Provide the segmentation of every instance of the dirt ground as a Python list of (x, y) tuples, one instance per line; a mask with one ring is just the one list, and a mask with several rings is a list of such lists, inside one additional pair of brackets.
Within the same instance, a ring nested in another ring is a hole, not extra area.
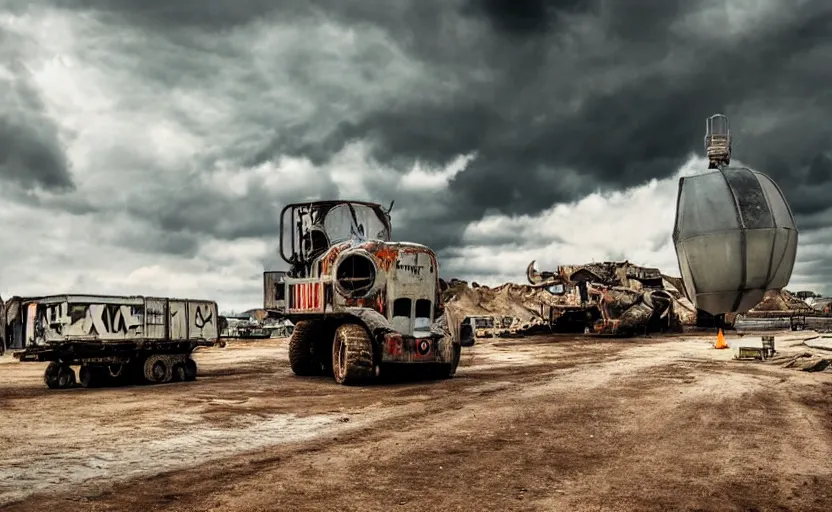
[[(465, 350), (457, 377), (448, 381), (393, 381), (366, 387), (343, 387), (326, 378), (295, 378), (288, 367), (285, 340), (239, 341), (198, 353), (199, 377), (196, 382), (104, 389), (48, 390), (42, 382), (43, 365), (0, 357), (0, 510), (185, 511), (325, 510), (329, 511), (632, 510), (832, 510), (832, 370), (810, 373), (766, 363), (731, 360), (733, 350), (713, 350), (714, 335), (619, 340), (554, 336), (487, 341)], [(776, 333), (779, 353), (799, 352), (807, 333)]]

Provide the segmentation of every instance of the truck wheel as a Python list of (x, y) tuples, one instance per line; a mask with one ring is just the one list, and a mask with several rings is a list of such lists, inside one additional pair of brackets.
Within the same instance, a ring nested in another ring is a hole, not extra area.
[(343, 324), (336, 329), (333, 343), (332, 354), (333, 374), (336, 382), (345, 385), (352, 385), (359, 384), (369, 379), (373, 374), (373, 350), (372, 343), (369, 333), (363, 326), (356, 324)]
[(454, 350), (454, 355), (453, 360), (450, 366), (451, 366), (448, 376), (451, 377), (456, 374), (461, 357), (461, 346), (454, 344), (453, 348)]
[(456, 369), (454, 365), (445, 363), (446, 364), (439, 364), (435, 367), (431, 373), (431, 377), (442, 380), (453, 378)]
[(295, 326), (289, 342), (289, 358), (290, 366), (294, 374), (299, 376), (322, 375), (322, 366), (319, 360), (315, 356), (313, 351), (316, 339), (320, 334), (319, 323), (307, 320), (304, 320), (297, 323)]
[(431, 376), (438, 379), (447, 379), (452, 378), (455, 374), (459, 364), (461, 355), (461, 346), (457, 344), (453, 344), (453, 359), (451, 363), (446, 363), (438, 364), (431, 370)]

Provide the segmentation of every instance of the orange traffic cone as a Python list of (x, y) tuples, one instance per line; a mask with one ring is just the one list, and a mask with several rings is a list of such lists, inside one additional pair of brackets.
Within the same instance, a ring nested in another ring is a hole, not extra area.
[(729, 348), (729, 347), (725, 339), (722, 329), (719, 329), (718, 333), (717, 340), (714, 346), (715, 349), (725, 349)]

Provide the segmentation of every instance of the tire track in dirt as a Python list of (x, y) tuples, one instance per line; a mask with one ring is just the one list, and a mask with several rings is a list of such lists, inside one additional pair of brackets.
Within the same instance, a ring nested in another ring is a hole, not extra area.
[[(623, 365), (619, 361), (587, 363), (578, 358), (568, 364), (554, 365), (554, 369), (546, 366), (525, 367), (513, 367), (505, 370), (498, 381), (493, 380), (494, 374), (485, 380), (481, 374), (475, 382), (466, 382), (464, 371), (460, 378), (446, 383), (456, 392), (439, 403), (415, 404), (407, 401), (398, 414), (389, 409), (385, 416), (370, 412), (364, 421), (352, 423), (352, 436), (365, 439), (369, 437), (381, 437), (382, 442), (387, 432), (398, 432), (408, 438), (402, 442), (414, 444), (426, 428), (429, 432), (439, 423), (442, 429), (463, 429), (470, 418), (485, 417), (501, 412), (509, 415), (513, 414), (513, 405), (532, 396), (552, 392), (552, 383), (564, 381), (563, 386), (591, 388), (601, 386), (605, 382), (601, 377), (608, 374), (618, 372), (624, 373), (637, 371), (657, 363), (646, 358), (635, 358), (633, 364)], [(493, 411), (483, 410), (483, 402), (471, 401), (473, 395), (490, 404)], [(642, 347), (626, 348), (626, 352), (647, 350), (653, 353), (653, 349)], [(493, 374), (494, 366), (487, 364), (480, 366)], [(350, 456), (348, 460), (361, 460), (361, 456), (357, 453)], [(411, 434), (406, 434), (414, 424), (421, 426)], [(574, 378), (562, 378), (574, 372)], [(580, 371), (576, 370), (579, 362), (583, 362)], [(614, 354), (607, 353), (608, 358), (615, 358)], [(437, 434), (431, 433), (428, 438), (434, 438)], [(224, 469), (223, 473), (227, 479), (229, 474)], [(495, 402), (501, 403), (498, 407), (493, 406)], [(348, 434), (342, 431), (339, 436)]]
[[(56, 392), (33, 383), (4, 386), (0, 397), (9, 410), (38, 422), (48, 418), (59, 419), (51, 426), (41, 425), (37, 428), (47, 436), (38, 440), (34, 450), (21, 446), (22, 432), (14, 440), (17, 449), (0, 454), (0, 506), (41, 492), (59, 493), (89, 485), (106, 484), (194, 466), (234, 455), (283, 444), (297, 444), (321, 436), (341, 435), (393, 417), (415, 414), (422, 406), (417, 402), (450, 394), (450, 390), (491, 381), (510, 368), (511, 375), (535, 377), (536, 365), (518, 366), (497, 357), (491, 364), (488, 353), (478, 359), (487, 363), (484, 368), (462, 366), (459, 379), (443, 382), (395, 382), (362, 388), (337, 387), (328, 379), (301, 379), (286, 374), (286, 363), (273, 354), (286, 351), (281, 345), (267, 358), (268, 349), (257, 347), (258, 358), (242, 350), (201, 353), (200, 379), (193, 383), (89, 390), (77, 389)], [(40, 369), (19, 363), (14, 369), (30, 377)], [(302, 406), (310, 401), (315, 402), (311, 408)]]

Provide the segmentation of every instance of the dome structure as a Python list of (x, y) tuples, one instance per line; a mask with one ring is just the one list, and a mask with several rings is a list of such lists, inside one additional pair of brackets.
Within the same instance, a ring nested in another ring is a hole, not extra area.
[(761, 301), (767, 290), (784, 288), (788, 283), (794, 267), (798, 238), (798, 233), (792, 212), (780, 188), (765, 174), (747, 168), (726, 166), (721, 163), (715, 169), (700, 175), (680, 178), (673, 239), (682, 276), (688, 296), (698, 308), (714, 315), (732, 312), (744, 313)]

